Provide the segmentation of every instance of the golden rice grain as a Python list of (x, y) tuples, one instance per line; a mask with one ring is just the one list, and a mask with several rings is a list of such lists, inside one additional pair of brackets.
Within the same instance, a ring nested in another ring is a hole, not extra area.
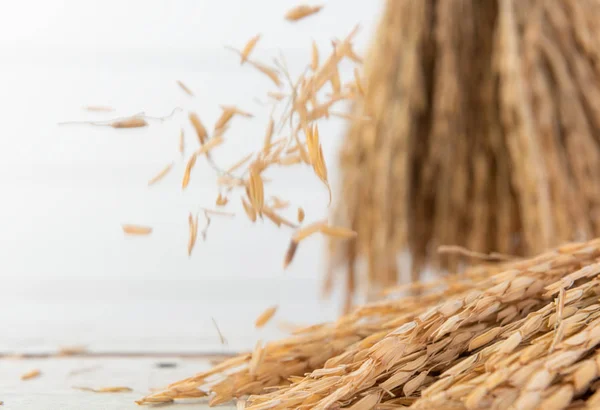
[(41, 371), (39, 369), (35, 369), (21, 375), (21, 380), (28, 380), (36, 378), (40, 376), (41, 375)]
[(110, 125), (113, 128), (135, 128), (144, 127), (148, 125), (147, 121), (143, 118), (139, 117), (132, 117), (129, 118), (118, 120), (111, 122)]
[(283, 166), (287, 166), (299, 164), (303, 162), (301, 156), (299, 155), (290, 155), (288, 156), (279, 158), (277, 161), (278, 164)]
[(297, 243), (316, 233), (322, 232), (323, 228), (327, 226), (327, 220), (318, 221), (308, 225), (298, 230), (292, 237), (292, 241)]
[(517, 257), (508, 255), (504, 255), (499, 253), (493, 252), (489, 254), (478, 252), (473, 251), (460, 246), (454, 245), (442, 245), (437, 248), (437, 252), (442, 254), (445, 253), (453, 253), (477, 259), (486, 260), (503, 260), (507, 261), (519, 259)]
[(305, 217), (305, 213), (302, 207), (299, 207), (297, 211), (297, 219), (299, 223), (301, 223), (303, 222)]
[(153, 229), (152, 227), (145, 226), (139, 225), (127, 224), (123, 224), (122, 227), (123, 232), (130, 235), (148, 235), (152, 233)]
[(222, 109), (222, 113), (220, 117), (217, 120), (214, 126), (214, 131), (225, 128), (230, 120), (232, 119), (235, 113), (233, 110), (229, 109)]
[(222, 136), (216, 136), (210, 139), (209, 139), (207, 143), (202, 146), (201, 147), (197, 152), (198, 153), (195, 154), (199, 156), (204, 154), (208, 155), (209, 152), (213, 149), (220, 145), (224, 142), (224, 140)]
[[(260, 365), (263, 357), (264, 351), (261, 339), (256, 342), (255, 348), (252, 354), (252, 357), (249, 364), (249, 373), (251, 376), (255, 376), (256, 372)], [(259, 327), (261, 326), (256, 326)]]
[(279, 306), (275, 305), (268, 308), (259, 315), (255, 321), (255, 327), (257, 328), (261, 328), (267, 324), (275, 314)]
[(286, 96), (286, 95), (280, 92), (274, 92), (270, 91), (266, 93), (269, 97), (274, 99), (278, 101), (280, 101), (287, 97)]
[(282, 225), (285, 225), (292, 228), (297, 228), (297, 225), (290, 221), (284, 218), (279, 215), (272, 209), (266, 206), (264, 206), (262, 212), (264, 215), (279, 227)]
[(161, 179), (167, 175), (172, 168), (174, 163), (170, 163), (165, 167), (158, 173), (148, 181), (148, 186), (150, 186), (161, 180)]
[(298, 246), (298, 242), (292, 239), (290, 242), (284, 258), (283, 269), (287, 268), (291, 262), (292, 262), (297, 250)]
[(320, 227), (319, 231), (325, 235), (335, 238), (346, 239), (351, 239), (357, 237), (357, 232), (350, 229), (340, 227), (336, 227), (327, 225), (324, 225)]
[(228, 201), (228, 198), (220, 193), (219, 193), (215, 203), (218, 206), (223, 206), (227, 205)]
[(325, 162), (319, 137), (319, 132), (316, 124), (311, 128), (305, 128), (305, 132), (307, 144), (308, 154), (315, 173), (327, 187), (329, 194), (329, 201), (331, 204), (331, 198), (332, 196), (331, 189), (328, 182), (327, 168)]
[(289, 201), (285, 201), (275, 196), (271, 196), (270, 199), (271, 203), (270, 207), (273, 209), (283, 209), (287, 208), (290, 204), (290, 202)]
[(184, 189), (188, 186), (190, 179), (192, 169), (194, 166), (196, 162), (197, 158), (197, 154), (195, 153), (194, 153), (187, 162), (182, 181), (182, 189)]
[(241, 52), (241, 59), (240, 63), (243, 64), (248, 58), (251, 53), (255, 47), (261, 36), (260, 34), (257, 34), (248, 41), (244, 47)]
[(188, 218), (189, 233), (188, 246), (188, 256), (191, 256), (192, 251), (195, 245), (197, 239), (198, 227), (198, 217), (196, 214), (195, 218), (190, 211)]
[(200, 144), (203, 145), (208, 137), (208, 134), (206, 129), (202, 123), (199, 117), (196, 113), (190, 111), (189, 115), (189, 119), (196, 133)]
[(285, 15), (285, 19), (289, 21), (297, 21), (314, 14), (320, 11), (324, 7), (319, 5), (319, 6), (300, 5), (288, 11)]
[(313, 39), (312, 44), (311, 64), (311, 68), (313, 72), (317, 71), (319, 67), (319, 53), (317, 45), (315, 41)]
[(258, 163), (254, 163), (250, 168), (250, 175), (248, 185), (248, 195), (252, 206), (258, 215), (261, 215), (264, 204), (264, 184), (262, 179), (260, 175), (260, 168)]
[(186, 93), (191, 96), (194, 96), (193, 92), (182, 82), (179, 80), (177, 80), (177, 83), (182, 90)]
[(185, 153), (185, 143), (184, 130), (185, 129), (181, 128), (179, 136), (179, 153), (183, 156)]
[[(230, 112), (234, 115), (239, 115), (247, 118), (251, 118), (255, 116), (254, 115), (235, 106), (231, 105), (221, 105), (220, 107), (223, 111), (224, 112)], [(215, 126), (217, 128), (221, 128), (222, 126), (221, 124), (219, 127)]]

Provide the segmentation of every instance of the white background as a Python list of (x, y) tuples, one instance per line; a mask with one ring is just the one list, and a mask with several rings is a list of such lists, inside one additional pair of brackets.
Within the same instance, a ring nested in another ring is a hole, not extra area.
[[(199, 241), (191, 258), (187, 258), (187, 214), (201, 206), (212, 207), (217, 193), (214, 172), (200, 160), (185, 193), (180, 188), (184, 162), (177, 151), (179, 128), (186, 125), (188, 153), (195, 143), (185, 111), (162, 123), (153, 120), (149, 129), (123, 130), (82, 125), (57, 126), (58, 122), (70, 120), (101, 120), (143, 111), (152, 116), (165, 116), (176, 106), (197, 111), (208, 128), (219, 117), (219, 104), (234, 104), (257, 115), (251, 120), (236, 118), (224, 146), (215, 151), (216, 161), (225, 167), (261, 146), (268, 111), (252, 99), (274, 88), (268, 79), (248, 66), (240, 67), (239, 59), (223, 48), (224, 44), (240, 47), (257, 32), (263, 34), (253, 57), (267, 63), (282, 50), (293, 74), (298, 74), (310, 60), (310, 41), (316, 39), (323, 57), (331, 51), (331, 38), (346, 36), (358, 22), (362, 28), (355, 43), (361, 55), (372, 36), (382, 7), (382, 1), (330, 0), (319, 14), (293, 25), (282, 18), (286, 11), (300, 2), (288, 0), (106, 0), (36, 1), (10, 2), (10, 9), (0, 14), (0, 111), (2, 118), (0, 141), (0, 351), (52, 350), (61, 345), (84, 344), (98, 351), (233, 350), (252, 348), (256, 339), (276, 336), (274, 323), (261, 332), (253, 331), (253, 319), (268, 305), (280, 304), (277, 318), (306, 323), (332, 319), (338, 312), (340, 299), (324, 302), (319, 299), (320, 280), (325, 268), (325, 244), (319, 237), (302, 244), (291, 267), (284, 271), (281, 264), (291, 231), (277, 228), (268, 222), (252, 225), (238, 207), (239, 194), (231, 198), (236, 219), (213, 218), (206, 242)], [(276, 172), (265, 193), (288, 199), (305, 208), (308, 222), (328, 215), (326, 190), (309, 169)], [(320, 126), (326, 159), (335, 188), (337, 153), (345, 127), (340, 119)], [(148, 237), (125, 238), (120, 223), (136, 223), (154, 226), (154, 234)], [(170, 161), (177, 161), (173, 172), (157, 185), (149, 188), (146, 181)], [(114, 113), (90, 113), (81, 109), (86, 105), (110, 105), (118, 110)], [(209, 318), (215, 317), (230, 344), (222, 347)], [(193, 99), (176, 87), (175, 80), (183, 80), (197, 95)]]

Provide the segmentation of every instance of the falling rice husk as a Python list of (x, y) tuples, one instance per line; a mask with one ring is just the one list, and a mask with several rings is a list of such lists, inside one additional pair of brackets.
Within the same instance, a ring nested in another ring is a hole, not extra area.
[[(139, 403), (164, 403), (179, 399), (211, 395), (210, 404), (215, 405), (244, 397), (247, 409), (356, 408), (476, 409), (537, 409), (596, 408), (600, 401), (595, 382), (600, 376), (600, 305), (597, 298), (600, 293), (600, 238), (587, 242), (568, 244), (529, 259), (477, 266), (421, 286), (421, 296), (401, 296), (361, 306), (332, 323), (325, 323), (298, 329), (288, 339), (258, 344), (254, 352), (231, 358), (211, 369), (170, 385), (167, 389), (142, 398)], [(556, 341), (559, 326), (562, 330)]]

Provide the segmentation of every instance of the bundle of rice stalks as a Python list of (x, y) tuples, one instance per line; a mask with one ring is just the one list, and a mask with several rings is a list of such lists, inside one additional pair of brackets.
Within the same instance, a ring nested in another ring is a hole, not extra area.
[(358, 233), (356, 241), (331, 244), (331, 256), (334, 267), (346, 266), (347, 276), (354, 276), (357, 262), (365, 263), (369, 283), (375, 291), (398, 282), (397, 254), (408, 250), (412, 260), (412, 280), (416, 280), (427, 264), (442, 271), (455, 271), (462, 264), (459, 255), (435, 253), (439, 245), (458, 245), (477, 251), (529, 256), (568, 241), (589, 239), (600, 234), (598, 210), (600, 203), (600, 42), (600, 5), (599, 1), (559, 0), (500, 0), (488, 1), (460, 0), (434, 1), (389, 0), (369, 55), (365, 59), (365, 97), (355, 103), (355, 117), (370, 117), (372, 121), (353, 121), (341, 153), (343, 185), (336, 212), (336, 225), (347, 226)]
[(253, 352), (230, 359), (210, 370), (171, 385), (165, 390), (143, 398), (138, 403), (166, 403), (174, 400), (212, 395), (212, 405), (247, 396), (247, 410), (328, 408), (381, 409), (406, 407), (432, 409), (503, 409), (507, 408), (534, 409), (597, 408), (600, 404), (600, 394), (595, 392), (600, 376), (600, 364), (597, 347), (600, 343), (600, 238), (590, 242), (565, 245), (531, 259), (474, 268), (461, 275), (450, 275), (433, 283), (420, 285), (423, 296), (412, 296), (366, 305), (332, 323), (321, 324), (298, 330), (289, 339), (258, 345)]

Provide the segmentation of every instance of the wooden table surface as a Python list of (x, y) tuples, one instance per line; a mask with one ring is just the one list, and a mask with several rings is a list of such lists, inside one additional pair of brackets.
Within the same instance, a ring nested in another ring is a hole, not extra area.
[[(1, 409), (12, 410), (32, 409), (47, 410), (110, 410), (143, 409), (134, 402), (151, 391), (204, 370), (211, 364), (208, 358), (172, 357), (101, 357), (26, 358), (4, 359), (0, 362), (0, 399), (4, 403)], [(208, 409), (207, 399), (192, 400), (177, 402), (174, 409)], [(114, 393), (98, 393), (78, 390), (74, 387), (102, 388), (120, 386), (132, 388), (132, 392)], [(24, 381), (20, 379), (21, 375), (37, 368), (42, 372), (38, 377)], [(234, 403), (218, 407), (224, 409), (236, 408)]]

